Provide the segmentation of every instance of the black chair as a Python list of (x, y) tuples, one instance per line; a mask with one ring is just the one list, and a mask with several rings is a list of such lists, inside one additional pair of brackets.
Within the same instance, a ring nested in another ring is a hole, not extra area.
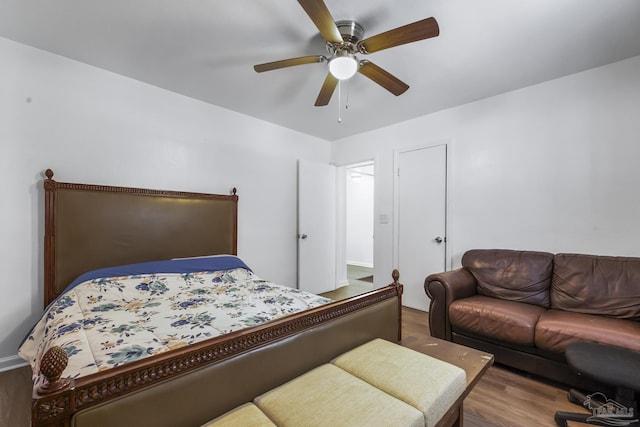
[(640, 426), (638, 410), (638, 393), (640, 393), (640, 353), (623, 348), (595, 343), (577, 342), (569, 345), (565, 353), (568, 364), (574, 368), (578, 373), (601, 384), (605, 387), (612, 387), (616, 390), (613, 399), (599, 391), (595, 391), (590, 394), (586, 394), (574, 389), (570, 389), (568, 398), (572, 402), (586, 407), (592, 413), (588, 414), (559, 411), (555, 413), (555, 420), (558, 426), (567, 427), (567, 421), (574, 421), (587, 424), (599, 425), (630, 426)]

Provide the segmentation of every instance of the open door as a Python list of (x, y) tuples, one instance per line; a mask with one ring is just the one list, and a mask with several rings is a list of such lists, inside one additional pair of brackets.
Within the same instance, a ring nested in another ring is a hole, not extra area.
[(299, 160), (298, 167), (298, 288), (316, 294), (336, 290), (336, 168), (332, 165)]

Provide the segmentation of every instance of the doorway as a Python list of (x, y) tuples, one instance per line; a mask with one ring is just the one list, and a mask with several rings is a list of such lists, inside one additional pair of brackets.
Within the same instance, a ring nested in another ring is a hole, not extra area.
[(346, 254), (347, 276), (349, 285), (361, 287), (365, 291), (372, 290), (374, 279), (373, 273), (374, 268), (374, 188), (375, 166), (373, 160), (349, 165), (345, 167), (345, 182), (346, 212), (345, 216), (346, 236)]

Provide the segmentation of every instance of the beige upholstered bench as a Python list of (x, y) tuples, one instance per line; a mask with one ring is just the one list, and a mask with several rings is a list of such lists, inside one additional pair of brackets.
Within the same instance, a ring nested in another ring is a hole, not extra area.
[(418, 352), (384, 340), (376, 339), (339, 356), (330, 363), (322, 365), (270, 391), (208, 423), (206, 427), (235, 426), (337, 426), (434, 426), (457, 400), (466, 388), (466, 374), (462, 369)]

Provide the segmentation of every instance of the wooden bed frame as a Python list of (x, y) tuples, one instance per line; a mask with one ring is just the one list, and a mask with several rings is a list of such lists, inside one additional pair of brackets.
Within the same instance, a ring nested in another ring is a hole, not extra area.
[[(392, 284), (370, 292), (291, 315), (270, 322), (76, 379), (57, 379), (64, 368), (53, 350), (41, 360), (41, 370), (49, 379), (45, 386), (33, 391), (32, 426), (58, 426), (93, 427), (130, 425), (143, 426), (197, 426), (298, 375), (374, 338), (400, 341), (402, 285), (398, 282), (399, 274), (394, 270)], [(162, 259), (220, 254), (237, 254), (237, 197), (235, 187), (229, 195), (219, 195), (57, 182), (51, 170), (47, 170), (45, 179), (44, 296), (46, 306), (79, 274), (96, 268)]]

